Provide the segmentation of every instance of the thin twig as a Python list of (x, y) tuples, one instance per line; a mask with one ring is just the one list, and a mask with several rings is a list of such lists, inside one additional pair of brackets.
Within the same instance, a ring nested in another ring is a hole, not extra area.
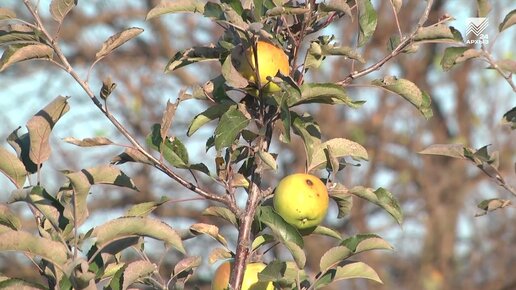
[(398, 45), (390, 54), (386, 56), (376, 63), (366, 68), (359, 71), (355, 71), (348, 75), (344, 80), (337, 82), (337, 84), (344, 86), (348, 84), (353, 80), (357, 78), (368, 74), (379, 69), (381, 67), (387, 62), (399, 54), (408, 46), (412, 43), (415, 36), (427, 20), (434, 0), (428, 0), (427, 5), (424, 12), (418, 22), (416, 29), (411, 33), (409, 37), (404, 38)]
[(403, 37), (399, 20), (398, 15), (398, 11), (397, 13), (396, 8), (394, 4), (393, 0), (390, 0), (391, 5), (393, 12), (394, 17), (395, 19), (396, 27), (397, 27), (400, 39)]
[(496, 61), (493, 57), (490, 52), (486, 50), (484, 46), (483, 45), (481, 50), (483, 55), (488, 63), (503, 77), (510, 86), (515, 94), (516, 92), (516, 84), (513, 82), (512, 77), (512, 73), (510, 73), (506, 75), (505, 73), (496, 62)]
[(153, 166), (167, 175), (184, 187), (200, 195), (206, 199), (222, 203), (229, 207), (231, 210), (235, 210), (227, 197), (209, 192), (189, 182), (174, 172), (165, 164), (157, 159), (143, 148), (139, 143), (117, 119), (110, 113), (106, 109), (95, 95), (87, 83), (77, 74), (56, 42), (52, 38), (44, 26), (39, 16), (33, 7), (30, 5), (29, 0), (23, 0), (25, 5), (34, 18), (39, 28), (46, 37), (51, 40), (51, 45), (62, 64), (62, 68), (70, 74), (74, 79), (83, 89), (97, 107), (129, 142), (141, 153), (152, 162)]

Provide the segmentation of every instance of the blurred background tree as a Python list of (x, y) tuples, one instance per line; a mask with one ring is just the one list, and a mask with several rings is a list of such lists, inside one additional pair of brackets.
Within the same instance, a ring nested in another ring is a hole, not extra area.
[[(514, 180), (514, 133), (500, 122), (504, 113), (514, 106), (515, 91), (493, 70), (485, 70), (486, 64), (479, 61), (467, 62), (445, 73), (439, 64), (445, 46), (433, 44), (420, 47), (416, 53), (403, 55), (384, 65), (381, 70), (359, 81), (363, 83), (388, 73), (411, 80), (432, 96), (434, 115), (428, 122), (406, 101), (385, 91), (357, 84), (349, 88), (351, 96), (367, 101), (362, 109), (355, 111), (346, 107), (324, 106), (313, 107), (313, 113), (327, 138), (344, 136), (365, 146), (371, 159), (360, 167), (349, 167), (338, 177), (348, 186), (359, 185), (389, 188), (402, 203), (406, 221), (401, 228), (373, 205), (355, 198), (352, 214), (345, 220), (336, 220), (336, 208), (330, 209), (327, 223), (334, 225), (345, 235), (368, 232), (379, 233), (397, 248), (394, 253), (377, 252), (362, 254), (361, 258), (379, 272), (385, 286), (357, 279), (326, 289), (462, 289), (467, 290), (486, 289), (501, 290), (516, 289), (516, 278), (509, 274), (516, 264), (516, 232), (512, 225), (516, 218), (513, 206), (475, 218), (477, 202), (492, 197), (508, 198), (508, 194), (487, 179), (481, 171), (460, 160), (416, 154), (430, 144), (459, 143), (476, 148), (490, 144), (489, 150), (499, 151), (500, 170), (510, 183)], [(168, 60), (180, 49), (216, 42), (223, 30), (208, 20), (194, 14), (174, 14), (144, 22), (145, 15), (158, 1), (93, 1), (82, 1), (63, 24), (60, 40), (70, 60), (85, 77), (91, 59), (107, 37), (129, 26), (137, 26), (146, 29), (141, 37), (125, 46), (96, 66), (89, 83), (100, 88), (103, 79), (110, 77), (118, 86), (111, 99), (110, 111), (124, 121), (134, 137), (144, 139), (153, 123), (159, 123), (167, 100), (173, 100), (194, 84), (202, 84), (219, 74), (220, 66), (215, 62), (200, 63), (168, 74), (161, 73)], [(45, 62), (18, 64), (0, 76), (1, 140), (22, 124), (43, 105), (59, 94), (72, 96), (70, 102), (74, 108), (66, 117), (72, 126), (58, 125), (57, 138), (104, 136), (117, 140), (114, 129), (93, 106), (74, 81)], [(158, 209), (155, 214), (180, 228), (207, 219), (200, 214), (204, 201), (188, 201), (196, 197), (149, 167), (132, 164), (123, 168), (140, 189), (139, 193), (108, 188), (91, 195), (93, 222), (120, 216), (128, 206), (138, 202), (156, 200), (163, 196), (176, 200)], [(55, 139), (54, 149), (59, 152), (45, 165), (54, 168), (56, 175), (47, 174), (43, 179), (57, 186), (57, 171), (64, 168), (76, 170), (103, 163), (116, 155), (119, 151), (82, 149)], [(379, 15), (378, 28), (362, 55), (373, 64), (383, 56), (390, 36), (398, 33), (390, 1), (372, 1)], [(429, 20), (431, 24), (448, 13), (457, 19), (452, 24), (465, 35), (465, 18), (477, 16), (477, 7), (488, 2), (471, 0), (441, 1), (434, 2)], [(308, 75), (314, 81), (336, 82), (345, 78), (354, 67), (336, 57)], [(280, 172), (289, 173), (303, 170), (304, 165), (302, 145), (294, 142), (289, 145), (275, 144), (282, 155)], [(26, 260), (16, 255), (0, 254), (0, 272), (10, 276), (30, 278), (35, 271)], [(355, 44), (357, 21), (345, 17), (326, 28), (325, 32), (334, 34), (339, 43)], [(405, 0), (399, 15), (400, 30), (413, 28), (425, 1)], [(487, 32), (494, 37), (498, 24), (508, 12), (516, 8), (516, 1), (492, 1)], [(320, 256), (330, 245), (326, 237), (307, 237), (308, 269), (316, 269)], [(511, 28), (494, 44), (493, 55), (498, 58), (514, 58), (515, 29)], [(187, 125), (192, 116), (203, 110), (200, 106), (181, 106), (174, 126)], [(188, 146), (199, 152), (198, 157), (205, 156), (203, 142), (210, 133), (202, 130), (189, 140)], [(192, 254), (207, 254), (213, 245), (210, 240), (201, 238), (188, 245)], [(195, 279), (198, 286), (208, 285), (214, 268), (205, 262)], [(20, 18), (30, 18), (19, 0), (4, 0), (2, 4), (16, 11)], [(0, 178), (0, 199), (5, 201), (13, 187)], [(234, 229), (220, 225), (227, 236), (236, 237)], [(177, 257), (169, 254), (170, 265), (174, 265)], [(51, 16), (42, 8), (42, 18), (47, 19)], [(176, 127), (175, 135), (186, 131)], [(47, 1), (41, 1), (40, 6), (45, 7)], [(25, 81), (17, 81), (22, 75)]]

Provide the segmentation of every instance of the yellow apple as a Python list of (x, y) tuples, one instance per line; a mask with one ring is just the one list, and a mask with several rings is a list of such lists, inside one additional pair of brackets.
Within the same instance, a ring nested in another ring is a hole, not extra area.
[(298, 173), (284, 177), (276, 187), (273, 199), (273, 204), (276, 211), (284, 220), (295, 227), (303, 233), (307, 233), (312, 231), (322, 222), (326, 215), (329, 202), (329, 198), (327, 189), (324, 183), (317, 177), (310, 174)]
[[(242, 286), (241, 290), (273, 290), (274, 288), (271, 282), (259, 282), (258, 277), (258, 273), (262, 271), (266, 266), (265, 264), (257, 262), (259, 263), (251, 263), (247, 264), (244, 274)], [(230, 275), (233, 263), (233, 261), (226, 261), (217, 268), (214, 275), (212, 282), (212, 290), (225, 290), (229, 289), (229, 285)]]
[[(288, 57), (282, 49), (268, 42), (262, 41), (256, 42), (258, 66), (261, 87), (264, 93), (272, 93), (281, 91), (281, 88), (277, 85), (267, 80), (267, 77), (274, 77), (278, 71), (285, 75), (289, 75), (290, 70)], [(251, 46), (242, 53), (238, 54), (237, 58), (234, 62), (235, 67), (240, 74), (250, 82), (256, 84), (255, 59), (253, 47)]]

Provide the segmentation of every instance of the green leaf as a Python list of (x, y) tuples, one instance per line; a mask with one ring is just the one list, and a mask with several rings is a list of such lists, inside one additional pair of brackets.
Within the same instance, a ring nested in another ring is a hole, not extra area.
[(464, 146), (460, 144), (434, 144), (417, 153), (421, 154), (430, 155), (436, 155), (445, 156), (462, 159), (465, 159), (464, 152)]
[(124, 152), (116, 156), (111, 160), (111, 164), (122, 164), (128, 162), (136, 162), (146, 164), (153, 165), (153, 162), (146, 156), (138, 150), (134, 148), (130, 147), (127, 147)]
[(280, 116), (283, 126), (284, 130), (283, 133), (283, 139), (286, 143), (290, 143), (291, 139), (291, 127), (292, 119), (290, 111), (288, 105), (288, 98), (286, 97), (282, 97), (280, 104)]
[(140, 34), (144, 31), (142, 28), (134, 27), (124, 29), (124, 30), (108, 38), (103, 44), (100, 50), (95, 55), (96, 60), (103, 58), (122, 45), (128, 41), (134, 38)]
[[(88, 262), (84, 259), (80, 258), (76, 258), (72, 267), (67, 265), (65, 269), (65, 273), (69, 273), (75, 270), (75, 272), (73, 275), (74, 279), (73, 285), (77, 289), (86, 289), (90, 288), (91, 289), (95, 287), (95, 273), (89, 271), (89, 266)], [(61, 277), (59, 285), (61, 289), (67, 289), (72, 286), (71, 280), (66, 276), (62, 278)], [(71, 268), (74, 267), (74, 269)]]
[(304, 268), (306, 261), (306, 256), (303, 250), (304, 243), (302, 238), (298, 231), (291, 225), (285, 221), (274, 210), (271, 206), (260, 206), (257, 211), (257, 217), (258, 222), (262, 223), (268, 226), (274, 234), (290, 252), (299, 268)]
[(329, 250), (325, 252), (325, 254), (321, 257), (319, 266), (322, 273), (326, 272), (331, 268), (335, 267), (341, 262), (353, 255), (353, 253), (350, 249), (345, 246), (339, 246), (331, 248)]
[(259, 281), (266, 282), (275, 282), (281, 280), (283, 277), (287, 268), (287, 266), (286, 262), (278, 261), (279, 260), (275, 260), (270, 263), (259, 273), (258, 274)]
[(173, 274), (174, 277), (176, 277), (183, 273), (188, 273), (190, 272), (201, 265), (202, 259), (200, 256), (190, 256), (192, 257), (187, 257), (178, 262), (174, 267)]
[(171, 72), (177, 69), (190, 64), (199, 62), (208, 61), (212, 61), (222, 59), (228, 53), (225, 49), (218, 47), (194, 47), (178, 52), (170, 59), (165, 68), (165, 72)]
[(3, 225), (8, 227), (13, 230), (20, 230), (22, 226), (21, 220), (4, 204), (0, 203), (0, 225)]
[(122, 290), (123, 280), (123, 271), (125, 270), (126, 264), (122, 264), (124, 265), (118, 269), (113, 275), (110, 281), (108, 286), (105, 287), (106, 289), (111, 290)]
[[(0, 29), (0, 45), (5, 44), (39, 44), (43, 40), (39, 38), (40, 32), (31, 27), (27, 25), (19, 24), (12, 24), (7, 26), (6, 30)], [(38, 35), (34, 32), (37, 31)], [(1, 15), (0, 18), (1, 21)]]
[(401, 208), (398, 202), (392, 194), (388, 191), (383, 188), (379, 188), (373, 191), (373, 189), (360, 186), (350, 189), (350, 193), (369, 201), (379, 206), (385, 210), (395, 219), (398, 224), (402, 224), (403, 216)]
[(223, 76), (229, 86), (235, 88), (244, 88), (248, 86), (249, 84), (248, 80), (241, 75), (237, 70), (233, 64), (232, 60), (232, 56), (231, 55), (226, 58), (226, 59), (223, 64), (221, 70)]
[(44, 238), (35, 236), (25, 231), (16, 231), (8, 231), (0, 234), (0, 251), (15, 251), (22, 252), (31, 256), (38, 256), (49, 261), (59, 268), (62, 268), (64, 264), (68, 261), (68, 255), (67, 257), (68, 249), (64, 244)]
[(267, 9), (266, 16), (271, 17), (283, 15), (296, 15), (305, 14), (311, 11), (307, 8), (303, 7), (292, 7), (282, 6), (278, 6), (268, 10)]
[(227, 241), (219, 232), (219, 228), (216, 226), (211, 224), (201, 223), (197, 223), (190, 226), (190, 232), (194, 234), (195, 235), (205, 234), (211, 237), (227, 248), (228, 246)]
[(306, 83), (301, 86), (302, 95), (291, 95), (287, 102), (289, 107), (293, 107), (302, 104), (314, 103), (335, 104), (344, 104), (350, 107), (355, 108), (360, 106), (365, 102), (359, 101), (353, 101), (348, 95), (346, 90), (341, 86), (336, 84), (330, 83)]
[(99, 249), (103, 248), (109, 244), (119, 239), (131, 236), (144, 236), (153, 238), (164, 242), (169, 246), (173, 247), (185, 255), (185, 250), (180, 237), (176, 231), (164, 222), (156, 219), (145, 217), (122, 217), (108, 222), (102, 225), (97, 227), (93, 230), (92, 237), (96, 238), (96, 243)]
[(16, 13), (10, 9), (2, 7), (0, 7), (0, 20), (12, 19), (16, 18)]
[(217, 151), (221, 150), (222, 148), (227, 147), (234, 143), (238, 136), (241, 131), (246, 128), (250, 121), (248, 117), (247, 117), (241, 112), (237, 106), (230, 106), (228, 110), (223, 114), (215, 130), (214, 137), (215, 147)]
[[(318, 36), (318, 39), (311, 42), (308, 51), (304, 65), (305, 70), (312, 68), (318, 68), (326, 56), (336, 55), (337, 56), (344, 56), (358, 61), (364, 63), (365, 61), (361, 55), (355, 50), (349, 47), (345, 46), (337, 46), (333, 43), (334, 37), (332, 36), (323, 36)], [(322, 5), (323, 3), (319, 4)]]
[(503, 117), (502, 122), (504, 122), (508, 124), (510, 124), (512, 130), (516, 129), (516, 107), (513, 107), (513, 108), (504, 114)]
[(187, 168), (189, 163), (189, 158), (187, 150), (185, 146), (177, 137), (173, 138), (168, 138), (164, 140), (161, 137), (161, 128), (159, 124), (153, 124), (151, 132), (146, 139), (148, 145), (154, 150), (160, 152), (163, 156), (172, 166), (180, 168)]
[(33, 173), (37, 172), (38, 166), (29, 158), (30, 152), (30, 137), (28, 133), (23, 134), (22, 136), (18, 136), (17, 131), (22, 127), (19, 127), (11, 133), (7, 138), (7, 142), (14, 148), (18, 155), (18, 158), (24, 163), (25, 169), (28, 173)]
[(100, 278), (101, 278), (101, 280), (110, 278), (114, 276), (118, 271), (124, 267), (125, 267), (125, 263), (121, 262), (119, 263), (111, 263), (106, 266), (104, 270), (104, 272)]
[(84, 176), (88, 182), (89, 185), (93, 185), (104, 184), (111, 185), (128, 188), (135, 190), (138, 190), (135, 185), (133, 181), (123, 172), (115, 166), (107, 165), (103, 165), (87, 169), (83, 169), (79, 171), (66, 174), (69, 179), (76, 179), (73, 177), (80, 176)]
[(268, 244), (274, 242), (275, 242), (275, 240), (274, 236), (267, 234), (259, 234), (253, 241), (251, 247), (253, 251), (266, 244)]
[(304, 63), (304, 69), (306, 70), (315, 68), (319, 68), (322, 63), (323, 59), (326, 58), (322, 55), (322, 51), (321, 44), (317, 41), (312, 41), (309, 48), (307, 52), (306, 59)]
[(281, 5), (281, 3), (275, 3), (278, 1), (274, 0), (253, 0), (254, 8), (254, 15), (256, 19), (260, 19), (264, 16), (266, 15), (267, 11)]
[(516, 24), (516, 9), (514, 9), (505, 16), (504, 20), (500, 23), (499, 27), (499, 31), (501, 32)]
[(319, 126), (310, 115), (306, 114), (301, 116), (296, 113), (292, 112), (292, 124), (294, 133), (302, 138), (305, 148), (307, 159), (309, 163), (312, 159), (312, 156), (316, 148), (320, 143), (321, 135)]
[(463, 40), (462, 37), (458, 31), (452, 27), (449, 27), (443, 24), (434, 25), (420, 28), (414, 38), (414, 42), (419, 43), (427, 42), (436, 43), (462, 43)]
[(226, 4), (222, 4), (221, 6), (224, 12), (226, 23), (233, 26), (234, 27), (238, 30), (243, 31), (248, 31), (249, 29), (249, 24), (243, 20), (242, 16), (238, 13), (230, 6)]
[(68, 103), (68, 97), (59, 96), (41, 110), (28, 121), (27, 126), (30, 138), (30, 149), (29, 158), (36, 164), (41, 164), (49, 158), (51, 151), (49, 141), (50, 133), (57, 122), (65, 113), (69, 111), (70, 107)]
[(261, 150), (257, 152), (257, 154), (261, 161), (265, 164), (267, 169), (277, 171), (278, 167), (275, 157), (270, 153), (262, 150)]
[(473, 148), (463, 147), (464, 151), (464, 157), (475, 163), (478, 167), (482, 169), (485, 173), (491, 177), (494, 177), (499, 174), (496, 170), (492, 171), (493, 169), (491, 164), (495, 165), (494, 164), (497, 159), (490, 155), (487, 148), (490, 145), (486, 145), (477, 150), (471, 149)]
[[(116, 167), (109, 165), (100, 166), (66, 174), (65, 175), (69, 180), (75, 192), (75, 215), (77, 219), (76, 224), (82, 224), (88, 215), (89, 215), (86, 201), (89, 194), (89, 191), (92, 185), (99, 184), (105, 184), (119, 186), (137, 190), (132, 180), (124, 173)], [(72, 216), (68, 217), (72, 219)]]
[(210, 176), (211, 176), (211, 174), (208, 168), (205, 164), (201, 163), (197, 163), (195, 164), (190, 164), (185, 168), (187, 169), (194, 170), (202, 172), (207, 175)]
[(348, 156), (358, 160), (368, 160), (368, 155), (366, 149), (361, 145), (353, 141), (343, 138), (335, 138), (327, 141), (323, 143), (318, 143), (314, 144), (313, 153), (308, 166), (308, 172), (318, 168), (327, 166), (327, 158), (325, 152), (325, 148), (331, 148), (333, 157), (338, 158), (346, 157)]
[(337, 204), (339, 212), (338, 214), (338, 218), (342, 218), (348, 215), (351, 211), (352, 206), (353, 202), (351, 194), (350, 194), (348, 189), (343, 185), (339, 183), (336, 183), (329, 191), (329, 197), (333, 199)]
[(63, 138), (63, 141), (81, 147), (91, 147), (109, 145), (113, 144), (113, 142), (109, 139), (105, 137), (96, 137), (90, 138), (78, 139), (71, 137), (70, 137)]
[(353, 236), (342, 241), (340, 245), (345, 246), (352, 252), (350, 253), (356, 254), (367, 251), (374, 250), (392, 250), (393, 248), (391, 245), (379, 236), (375, 234), (359, 234), (354, 236)]
[(190, 12), (195, 13), (204, 13), (204, 5), (202, 1), (194, 0), (162, 0), (160, 3), (149, 11), (146, 17), (146, 20), (149, 20), (155, 17), (170, 13)]
[(357, 51), (350, 47), (344, 46), (336, 46), (332, 44), (330, 45), (326, 45), (322, 46), (322, 55), (344, 56), (348, 58), (356, 60), (361, 63), (365, 63), (365, 60)]
[(50, 4), (50, 13), (53, 19), (61, 23), (64, 19), (67, 14), (77, 5), (77, 0), (52, 0)]
[(207, 208), (202, 212), (203, 215), (219, 217), (229, 222), (237, 227), (238, 227), (238, 222), (236, 217), (235, 214), (225, 207), (212, 206)]
[(338, 232), (335, 230), (324, 226), (318, 225), (313, 231), (311, 234), (323, 235), (326, 236), (341, 240), (342, 238), (342, 237), (339, 232)]
[(34, 207), (56, 228), (63, 229), (69, 224), (69, 220), (65, 219), (63, 215), (64, 209), (63, 205), (54, 197), (49, 194), (43, 187), (39, 186), (35, 186), (33, 187), (27, 187), (20, 190), (14, 191), (10, 198), (9, 202), (24, 201), (30, 204)]
[(123, 280), (122, 289), (127, 289), (134, 283), (144, 278), (149, 277), (157, 270), (157, 265), (146, 260), (140, 260), (127, 264), (123, 272)]
[(10, 181), (18, 188), (22, 188), (24, 184), (28, 174), (22, 161), (17, 158), (17, 156), (9, 152), (5, 148), (0, 147), (0, 172), (7, 176)]
[(285, 262), (277, 260), (274, 260), (266, 266), (264, 270), (258, 274), (259, 281), (270, 281), (274, 282), (274, 285), (278, 287), (283, 287), (280, 289), (298, 289), (293, 287), (297, 281), (306, 281), (309, 279), (308, 276), (304, 270), (300, 270), (295, 263), (291, 261)]
[(229, 252), (226, 248), (216, 248), (212, 250), (209, 255), (208, 258), (209, 263), (212, 264), (219, 260), (226, 260), (234, 257), (233, 253)]
[(203, 15), (208, 18), (215, 20), (225, 20), (225, 17), (224, 12), (220, 4), (212, 2), (207, 2), (205, 6), (204, 5), (204, 10)]
[(419, 89), (414, 83), (408, 80), (404, 79), (399, 79), (393, 76), (387, 76), (381, 80), (377, 79), (372, 82), (373, 85), (379, 86), (387, 90), (397, 94), (403, 97), (417, 108), (425, 118), (429, 119), (433, 115), (431, 107), (431, 100), (429, 96), (424, 92)]
[(441, 64), (442, 68), (446, 71), (450, 69), (455, 65), (463, 62), (469, 59), (477, 57), (481, 55), (481, 51), (474, 49), (466, 47), (447, 47), (444, 52), (443, 57), (441, 60)]
[(360, 28), (358, 40), (358, 47), (362, 47), (372, 36), (376, 29), (377, 25), (377, 14), (370, 0), (358, 0), (357, 3), (358, 7), (359, 27)]
[(302, 269), (305, 267), (306, 263), (306, 255), (302, 247), (301, 247), (297, 244), (295, 242), (289, 241), (283, 241), (284, 246), (287, 248), (292, 255), (296, 264), (298, 268)]
[(226, 4), (228, 4), (234, 11), (240, 15), (243, 13), (244, 9), (242, 5), (241, 1), (237, 0), (221, 0), (221, 3)]
[[(116, 255), (121, 256), (119, 255), (122, 251), (131, 247), (142, 248), (143, 244), (143, 238), (138, 236), (129, 236), (120, 238), (110, 243), (106, 246), (102, 248), (97, 247), (97, 244), (94, 244), (87, 253), (87, 257), (89, 261), (91, 261), (89, 268), (92, 273), (96, 273), (97, 277), (113, 276), (115, 271), (116, 271), (121, 267), (116, 267), (117, 269), (113, 269), (111, 274), (105, 272), (109, 270), (105, 268), (112, 264), (112, 258), (116, 258)], [(90, 229), (90, 234), (92, 231)]]
[(285, 221), (283, 219), (280, 215), (275, 212), (272, 206), (260, 206), (257, 211), (257, 215), (256, 217), (259, 222), (264, 224), (268, 226), (272, 231), (282, 242), (289, 241), (293, 243), (302, 248), (304, 244), (303, 240), (297, 229)]
[(190, 124), (187, 132), (187, 136), (191, 136), (200, 128), (207, 123), (219, 118), (226, 112), (227, 112), (230, 106), (229, 104), (224, 103), (222, 104), (216, 104), (211, 106), (201, 113), (197, 115), (193, 119)]
[(322, 2), (320, 3), (318, 8), (323, 12), (333, 12), (331, 11), (341, 12), (351, 17), (352, 15), (351, 9), (349, 5), (347, 4), (345, 0), (327, 0), (329, 1)]
[(8, 277), (0, 276), (0, 289), (32, 289), (30, 290), (39, 289), (49, 289), (42, 285), (29, 281), (24, 280), (19, 278), (12, 278)]
[(130, 207), (127, 211), (125, 215), (126, 216), (130, 217), (143, 216), (141, 217), (147, 216), (158, 207), (164, 204), (170, 200), (170, 199), (166, 197), (162, 197), (159, 201), (155, 201), (147, 202), (136, 204)]
[(475, 215), (476, 217), (480, 216), (485, 215), (489, 212), (503, 208), (512, 204), (512, 201), (510, 200), (501, 199), (497, 198), (494, 198), (490, 199), (484, 200), (477, 205), (478, 208), (482, 210), (482, 212)]
[(371, 267), (366, 264), (362, 262), (355, 262), (342, 266), (340, 266), (335, 269), (330, 270), (317, 280), (315, 284), (315, 289), (319, 289), (333, 282), (341, 280), (350, 279), (363, 278), (372, 280), (383, 284), (377, 273)]
[(360, 234), (349, 238), (342, 241), (340, 245), (332, 248), (325, 253), (321, 258), (320, 263), (320, 271), (323, 273), (327, 272), (330, 269), (335, 267), (342, 262), (348, 258), (356, 254), (367, 251), (379, 249), (386, 250), (392, 250), (392, 246), (380, 237), (374, 234)]
[(8, 46), (3, 53), (0, 62), (0, 73), (8, 67), (18, 62), (33, 59), (50, 59), (53, 54), (53, 50), (50, 46), (43, 44), (13, 44)]

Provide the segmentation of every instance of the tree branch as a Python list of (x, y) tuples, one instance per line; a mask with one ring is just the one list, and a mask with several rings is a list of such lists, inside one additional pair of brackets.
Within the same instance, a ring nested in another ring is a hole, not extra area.
[(46, 29), (41, 19), (36, 11), (31, 5), (28, 0), (23, 0), (25, 5), (34, 18), (38, 27), (46, 37), (50, 40), (50, 44), (62, 64), (60, 67), (70, 74), (74, 79), (83, 89), (95, 105), (108, 119), (125, 138), (141, 153), (152, 162), (153, 167), (161, 171), (186, 188), (198, 194), (206, 199), (222, 203), (224, 204), (233, 210), (234, 207), (226, 196), (218, 195), (207, 191), (189, 182), (174, 172), (165, 164), (157, 159), (142, 147), (142, 146), (128, 131), (102, 104), (92, 91), (88, 83), (81, 78), (69, 63), (66, 57), (55, 40)]
[(343, 80), (336, 83), (336, 84), (344, 86), (348, 85), (351, 81), (355, 79), (368, 74), (379, 69), (386, 63), (398, 55), (408, 46), (412, 43), (415, 37), (419, 30), (428, 19), (429, 14), (434, 0), (428, 0), (427, 5), (424, 12), (418, 22), (418, 25), (414, 31), (409, 36), (402, 40), (394, 50), (388, 55), (376, 63), (364, 69), (359, 71), (355, 71), (350, 74)]
[(516, 92), (516, 84), (513, 82), (512, 77), (512, 73), (509, 73), (507, 76), (504, 72), (496, 62), (496, 61), (492, 56), (485, 48), (486, 47), (482, 47), (482, 53), (489, 64), (503, 77), (510, 86), (515, 94)]

